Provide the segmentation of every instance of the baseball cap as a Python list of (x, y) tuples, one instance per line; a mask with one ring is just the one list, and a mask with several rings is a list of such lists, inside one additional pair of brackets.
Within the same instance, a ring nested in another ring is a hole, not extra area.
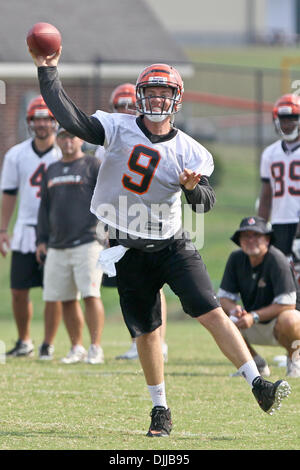
[(270, 223), (265, 221), (262, 217), (256, 216), (250, 216), (243, 219), (240, 224), (239, 228), (233, 235), (230, 239), (240, 247), (239, 237), (241, 232), (246, 231), (252, 231), (266, 235), (270, 235), (270, 243), (274, 242), (274, 236), (272, 227)]
[(72, 134), (64, 128), (61, 126), (60, 125), (57, 131), (57, 136), (64, 132), (65, 132), (73, 136), (73, 134)]

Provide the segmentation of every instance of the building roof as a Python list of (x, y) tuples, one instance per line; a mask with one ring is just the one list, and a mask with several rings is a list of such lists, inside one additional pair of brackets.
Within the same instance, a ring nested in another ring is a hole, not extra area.
[(0, 63), (25, 63), (33, 62), (27, 50), (26, 39), (27, 33), (36, 22), (47, 22), (56, 26), (62, 34), (63, 53), (61, 59), (61, 63), (70, 64), (96, 63), (100, 61), (121, 61), (153, 63), (158, 62), (166, 62), (172, 65), (189, 61), (180, 47), (175, 43), (172, 37), (143, 0), (89, 0), (85, 2), (81, 0), (0, 0), (1, 12), (0, 45)]

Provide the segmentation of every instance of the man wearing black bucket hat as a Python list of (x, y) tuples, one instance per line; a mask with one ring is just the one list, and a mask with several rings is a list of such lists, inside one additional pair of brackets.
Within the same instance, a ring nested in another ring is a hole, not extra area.
[[(292, 269), (288, 261), (281, 251), (273, 246), (274, 234), (271, 225), (262, 218), (257, 216), (244, 218), (239, 227), (230, 239), (242, 249), (232, 253), (228, 259), (219, 292), (220, 301), (223, 308), (239, 328), (262, 375), (271, 375), (266, 363), (251, 346), (251, 344), (281, 346), (287, 350), (287, 376), (292, 377), (300, 377), (300, 359), (299, 355), (300, 337), (300, 297)], [(240, 296), (243, 306), (238, 305)]]

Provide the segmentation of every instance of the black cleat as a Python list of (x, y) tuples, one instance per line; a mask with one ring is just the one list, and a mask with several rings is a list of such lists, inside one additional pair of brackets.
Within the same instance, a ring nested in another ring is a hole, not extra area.
[(162, 406), (155, 406), (152, 410), (150, 414), (151, 418), (151, 422), (149, 430), (147, 434), (148, 437), (166, 437), (170, 434), (172, 427), (171, 413), (169, 408), (167, 409)]
[(259, 376), (253, 380), (252, 385), (253, 386), (252, 391), (258, 403), (262, 410), (271, 415), (280, 408), (282, 399), (287, 397), (290, 393), (291, 389), (288, 383), (284, 380), (280, 380), (274, 383), (265, 380)]
[(53, 359), (54, 351), (54, 346), (46, 343), (42, 343), (39, 348), (39, 360), (49, 361)]
[(13, 348), (5, 354), (7, 355), (5, 356), (18, 357), (27, 356), (31, 357), (33, 355), (34, 351), (34, 347), (32, 343), (30, 342), (26, 342), (26, 343), (19, 339), (16, 343), (14, 348)]

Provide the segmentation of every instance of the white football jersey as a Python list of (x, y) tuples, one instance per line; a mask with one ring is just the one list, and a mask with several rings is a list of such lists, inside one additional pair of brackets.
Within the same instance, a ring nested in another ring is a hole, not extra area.
[(105, 152), (105, 148), (102, 146), (98, 146), (95, 152), (95, 157), (98, 158), (101, 163), (103, 162)]
[[(14, 234), (11, 246), (14, 249), (24, 252), (35, 251), (33, 231), (27, 227), (37, 225), (38, 212), (40, 203), (41, 191), (41, 184), (44, 173), (49, 165), (61, 158), (61, 151), (56, 145), (48, 152), (41, 157), (36, 154), (32, 147), (32, 139), (30, 138), (23, 142), (12, 147), (5, 155), (2, 169), (1, 180), (1, 191), (8, 190), (18, 189), (19, 199), (19, 204), (17, 218), (14, 230)], [(29, 241), (24, 240), (25, 238)]]
[(176, 234), (181, 227), (181, 191), (179, 179), (179, 175), (186, 168), (206, 176), (210, 176), (214, 168), (213, 159), (210, 153), (200, 144), (184, 133), (178, 130), (175, 136), (162, 142), (152, 143), (138, 126), (134, 115), (97, 111), (94, 116), (98, 118), (105, 130), (105, 157), (101, 165), (91, 204), (91, 211), (101, 220), (110, 226), (136, 237), (158, 239), (166, 239)]
[(266, 148), (262, 154), (260, 169), (260, 175), (262, 179), (268, 179), (272, 189), (272, 200), (271, 223), (276, 224), (298, 223), (300, 212), (300, 147), (291, 152), (285, 152), (282, 147), (282, 141), (279, 140)]

